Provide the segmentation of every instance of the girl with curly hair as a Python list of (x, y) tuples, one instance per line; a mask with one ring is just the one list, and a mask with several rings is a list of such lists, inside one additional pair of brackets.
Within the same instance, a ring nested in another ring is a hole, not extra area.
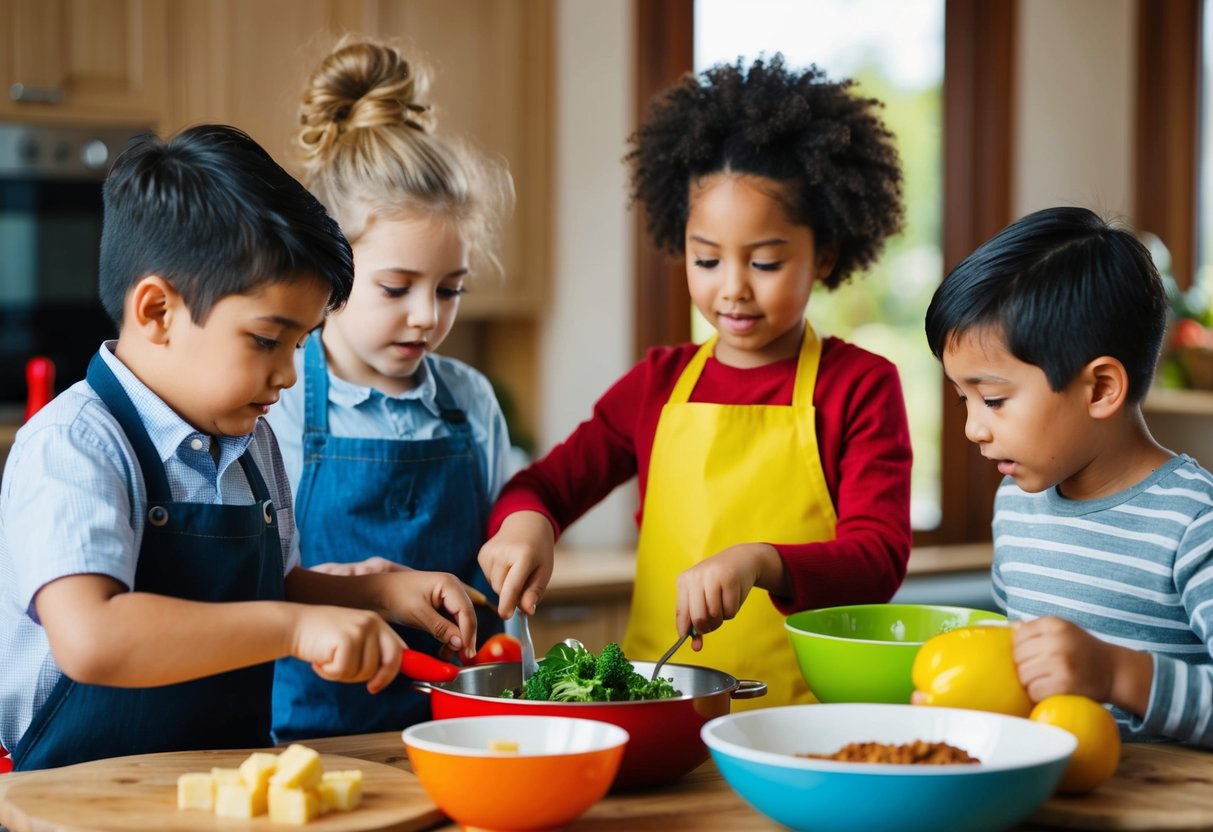
[[(349, 40), (340, 44), (314, 69), (302, 96), (298, 140), (303, 156), (303, 181), (340, 225), (353, 250), (354, 284), (347, 304), (331, 314), (295, 356), (300, 382), (285, 392), (268, 417), (280, 443), (295, 502), (303, 567), (332, 573), (352, 574), (408, 568), (452, 573), (482, 591), (490, 588), (476, 564), (489, 509), (507, 477), (509, 444), (504, 417), (487, 378), (464, 363), (435, 353), (453, 326), (468, 277), (481, 266), (497, 267), (494, 251), (500, 225), (512, 203), (514, 187), (505, 168), (454, 139), (436, 134), (424, 68), (384, 42)], [(275, 671), (274, 734), (278, 742), (332, 734), (392, 730), (429, 718), (429, 697), (413, 691), (408, 680), (400, 677), (373, 697), (360, 687), (323, 682), (301, 661), (281, 661)], [(478, 614), (481, 637), (502, 631), (501, 619), (488, 609)], [(406, 640), (410, 648), (438, 654), (442, 645), (411, 630)]]
[(645, 209), (656, 244), (685, 258), (689, 292), (695, 306), (717, 331), (705, 344), (656, 348), (611, 388), (568, 439), (508, 483), (491, 516), (490, 539), (481, 550), (480, 563), (500, 595), (501, 611), (534, 611), (552, 574), (554, 538), (585, 511), (635, 474), (640, 496), (637, 574), (624, 650), (631, 659), (655, 660), (682, 633), (694, 636), (675, 657), (769, 683), (768, 705), (810, 700), (783, 627), (783, 615), (796, 609), (889, 600), (903, 578), (910, 547), (909, 496), (911, 456), (906, 414), (897, 372), (891, 362), (835, 338), (819, 338), (804, 316), (814, 286), (832, 289), (874, 261), (887, 237), (900, 230), (903, 213), (899, 157), (876, 111), (880, 103), (856, 95), (851, 81), (831, 82), (815, 66), (798, 72), (775, 58), (720, 66), (684, 79), (657, 99), (631, 145), (633, 196)]

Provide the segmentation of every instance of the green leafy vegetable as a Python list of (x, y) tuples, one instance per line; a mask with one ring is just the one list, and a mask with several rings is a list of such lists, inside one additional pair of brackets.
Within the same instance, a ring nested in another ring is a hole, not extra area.
[(560, 643), (552, 647), (540, 662), (538, 670), (529, 677), (521, 690), (509, 689), (500, 694), (505, 698), (521, 698), (540, 701), (583, 702), (611, 702), (671, 698), (682, 695), (672, 684), (672, 677), (650, 680), (636, 671), (617, 643), (611, 642), (596, 656), (588, 650)]

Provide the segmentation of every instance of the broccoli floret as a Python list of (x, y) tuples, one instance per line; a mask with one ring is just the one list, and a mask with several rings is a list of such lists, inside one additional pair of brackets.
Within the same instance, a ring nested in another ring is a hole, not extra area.
[(596, 660), (594, 656), (590, 651), (582, 649), (577, 652), (574, 662), (574, 673), (576, 677), (583, 680), (587, 680), (596, 678)]
[(595, 666), (595, 675), (602, 683), (606, 687), (614, 692), (626, 690), (631, 676), (635, 675), (635, 671), (631, 663), (625, 656), (620, 646), (615, 641), (606, 645), (598, 656)]
[(583, 679), (571, 677), (567, 677), (554, 683), (551, 690), (551, 701), (578, 702), (607, 701), (607, 692), (598, 679)]
[[(583, 648), (571, 647), (562, 643), (554, 646), (539, 664), (539, 669), (528, 678), (523, 688), (523, 698), (535, 701), (589, 702), (594, 701), (631, 701), (635, 700), (669, 698), (681, 695), (671, 684), (672, 679), (658, 679), (651, 682), (636, 671), (617, 642), (607, 644), (598, 656)], [(512, 690), (501, 694), (506, 698), (517, 698)]]
[(639, 674), (634, 674), (628, 681), (626, 699), (633, 701), (640, 700), (672, 698), (682, 694), (677, 690), (672, 686), (672, 677), (659, 677), (655, 680), (651, 680)]
[(527, 678), (524, 688), (524, 698), (528, 700), (547, 701), (551, 699), (552, 689), (552, 682), (549, 674), (545, 672), (545, 668), (541, 664), (539, 669)]

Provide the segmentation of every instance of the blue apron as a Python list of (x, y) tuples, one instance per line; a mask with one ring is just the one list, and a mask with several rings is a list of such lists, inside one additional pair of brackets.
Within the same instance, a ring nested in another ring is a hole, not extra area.
[[(424, 440), (339, 437), (328, 433), (328, 370), (319, 332), (306, 341), (304, 365), (305, 426), (302, 441), (303, 469), (296, 499), (296, 516), (300, 534), (302, 565), (308, 567), (327, 562), (357, 562), (376, 555), (415, 569), (450, 572), (494, 598), (477, 560), (487, 520), (487, 498), (470, 424), (429, 360), (424, 364), (436, 383), (436, 403), (452, 435)], [(337, 683), (320, 679), (304, 661), (283, 658), (276, 665), (273, 702), (273, 733), (277, 743), (323, 736), (395, 730), (430, 719), (430, 696), (413, 691), (408, 678), (399, 676), (385, 689), (371, 696), (362, 685)], [(436, 656), (441, 645), (427, 632), (393, 625), (409, 647)], [(479, 637), (502, 631), (502, 623), (492, 610), (477, 610)]]
[[(100, 758), (166, 751), (259, 747), (269, 744), (272, 662), (181, 683), (147, 688), (124, 688), (77, 683), (64, 674), (40, 709), (12, 755), (16, 770), (56, 767)], [(283, 562), (274, 507), (263, 479), (247, 451), (239, 460), (256, 501), (248, 506), (174, 502), (162, 462), (128, 396), (99, 354), (89, 364), (87, 380), (113, 414), (133, 446), (148, 489), (148, 513), (139, 554), (133, 590), (205, 602), (280, 600), (284, 597)]]

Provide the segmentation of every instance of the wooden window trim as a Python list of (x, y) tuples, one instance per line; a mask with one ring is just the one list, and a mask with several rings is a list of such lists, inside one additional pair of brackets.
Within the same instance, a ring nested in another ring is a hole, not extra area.
[[(947, 0), (945, 13), (944, 266), (949, 268), (1010, 221), (1014, 29), (1014, 0)], [(963, 417), (952, 392), (946, 389), (942, 445), (942, 523), (938, 530), (914, 534), (916, 546), (989, 540), (993, 493), (999, 479), (997, 472), (963, 436)], [(649, 346), (684, 342), (690, 339), (689, 301), (683, 264), (652, 248), (642, 210), (635, 211), (636, 250), (635, 289), (636, 328), (635, 353), (638, 359)], [(637, 83), (637, 125), (642, 121), (650, 99), (693, 68), (693, 0), (647, 0), (636, 5)]]
[[(945, 13), (943, 258), (945, 273), (1011, 220), (1015, 0), (947, 0)], [(964, 436), (965, 411), (956, 405), (956, 394), (945, 381), (941, 444), (941, 524), (936, 530), (915, 533), (915, 545), (964, 543), (990, 540), (994, 493), (1002, 476)]]
[[(638, 204), (634, 206), (635, 256), (635, 356), (638, 361), (649, 347), (688, 342), (691, 338), (690, 296), (687, 287), (684, 261), (655, 248), (647, 231), (647, 220), (643, 207)], [(693, 0), (646, 0), (636, 3), (636, 125), (641, 124), (654, 97), (693, 69)]]
[(1173, 273), (1180, 288), (1188, 288), (1194, 279), (1198, 253), (1199, 132), (1200, 122), (1202, 0), (1170, 0), (1164, 3), (1139, 0), (1137, 12), (1137, 45), (1138, 67), (1136, 91), (1135, 224), (1139, 231), (1155, 233), (1169, 248)]

